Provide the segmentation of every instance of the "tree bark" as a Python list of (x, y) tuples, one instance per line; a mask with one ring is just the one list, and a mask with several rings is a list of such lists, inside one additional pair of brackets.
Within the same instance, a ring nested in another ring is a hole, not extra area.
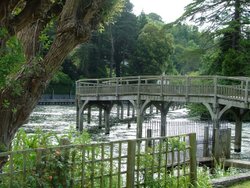
[[(17, 131), (27, 120), (30, 114), (36, 105), (41, 95), (52, 78), (54, 74), (59, 68), (65, 58), (72, 49), (77, 45), (86, 41), (90, 38), (92, 30), (96, 29), (99, 23), (103, 21), (103, 14), (105, 3), (111, 6), (111, 2), (104, 0), (90, 0), (92, 1), (73, 0), (59, 1), (65, 4), (63, 6), (55, 0), (59, 4), (51, 4), (51, 1), (27, 1), (25, 6), (21, 12), (20, 20), (12, 21), (9, 17), (15, 6), (9, 3), (17, 4), (25, 1), (21, 0), (8, 1), (4, 0), (0, 2), (0, 16), (0, 26), (8, 29), (10, 35), (17, 35), (23, 45), (24, 52), (26, 57), (26, 62), (22, 67), (20, 71), (11, 77), (10, 82), (0, 89), (0, 152), (2, 152), (10, 150), (12, 140)], [(42, 57), (39, 56), (39, 36), (48, 22), (56, 16), (57, 18), (56, 33), (52, 44), (48, 52)], [(0, 170), (6, 161), (6, 158), (0, 158)], [(30, 8), (32, 3), (39, 5), (33, 9)], [(11, 6), (13, 9), (9, 10)]]
[(232, 48), (236, 50), (239, 50), (239, 46), (241, 37), (241, 18), (240, 20), (241, 16), (241, 4), (240, 0), (235, 0), (234, 12), (233, 27), (234, 30), (233, 33)]

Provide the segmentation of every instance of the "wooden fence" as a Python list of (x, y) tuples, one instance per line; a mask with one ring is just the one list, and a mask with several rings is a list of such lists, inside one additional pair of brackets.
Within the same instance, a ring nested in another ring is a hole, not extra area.
[(106, 143), (100, 143), (80, 145), (66, 145), (50, 148), (43, 148), (9, 152), (4, 153), (0, 153), (0, 157), (8, 157), (8, 161), (0, 174), (0, 187), (84, 187), (99, 188), (128, 187), (126, 188), (150, 186), (152, 182), (155, 186), (158, 182), (167, 187), (181, 187), (183, 183), (195, 185), (197, 180), (196, 163), (196, 135), (193, 133), (172, 137), (162, 137), (158, 138), (117, 141)]

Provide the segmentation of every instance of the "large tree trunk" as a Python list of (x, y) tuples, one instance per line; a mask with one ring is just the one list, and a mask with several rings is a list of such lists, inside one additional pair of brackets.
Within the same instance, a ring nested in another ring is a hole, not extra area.
[(241, 4), (240, 0), (235, 0), (234, 10), (233, 27), (234, 30), (233, 33), (232, 48), (236, 50), (239, 50), (240, 41), (241, 37), (241, 18), (240, 20), (241, 16)]
[[(92, 30), (96, 29), (98, 24), (103, 20), (102, 13), (104, 4), (109, 2), (105, 0), (92, 0), (87, 2), (82, 0), (66, 0), (62, 7), (60, 3), (54, 4), (48, 0), (27, 1), (28, 12), (24, 9), (23, 18), (27, 14), (23, 22), (17, 20), (13, 22), (6, 20), (9, 16), (5, 16), (11, 11), (5, 11), (9, 8), (15, 5), (23, 0), (16, 0), (9, 2), (7, 0), (3, 0), (0, 4), (0, 26), (8, 29), (10, 35), (17, 35), (23, 45), (25, 55), (27, 61), (20, 71), (16, 75), (12, 76), (10, 83), (3, 88), (0, 88), (0, 152), (7, 151), (10, 149), (12, 139), (17, 131), (27, 120), (30, 114), (36, 105), (42, 93), (54, 74), (59, 68), (64, 59), (67, 55), (76, 45), (87, 41), (90, 37)], [(39, 46), (39, 36), (44, 27), (51, 19), (52, 14), (54, 16), (58, 16), (56, 32), (53, 42), (47, 54), (40, 58), (38, 58)], [(0, 169), (7, 160), (2, 158), (0, 161)], [(31, 17), (29, 11), (33, 10), (35, 11)], [(28, 2), (36, 2), (35, 8), (32, 3)], [(45, 9), (46, 6), (47, 13), (44, 13)], [(43, 16), (47, 14), (47, 18)]]

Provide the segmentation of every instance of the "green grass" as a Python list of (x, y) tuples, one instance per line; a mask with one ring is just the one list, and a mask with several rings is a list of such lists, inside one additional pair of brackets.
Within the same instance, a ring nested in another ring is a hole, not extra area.
[(250, 186), (250, 181), (245, 181), (247, 182), (243, 182), (237, 185), (231, 186), (228, 188), (249, 188)]

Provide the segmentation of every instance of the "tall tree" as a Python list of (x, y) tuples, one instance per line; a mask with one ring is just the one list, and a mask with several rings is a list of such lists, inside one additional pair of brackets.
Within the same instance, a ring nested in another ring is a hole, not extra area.
[(128, 60), (133, 52), (136, 41), (136, 38), (138, 34), (137, 20), (135, 15), (132, 12), (133, 5), (127, 0), (123, 11), (119, 17), (117, 19), (111, 30), (113, 38), (114, 46), (114, 51), (113, 56), (114, 54), (115, 72), (116, 76), (119, 77), (123, 75), (121, 74), (125, 74), (122, 70), (122, 63), (128, 61)]
[[(79, 44), (87, 41), (90, 37), (93, 30), (97, 29), (100, 23), (104, 23), (109, 18), (118, 12), (121, 8), (122, 4), (122, 0), (90, 0), (88, 1), (82, 0), (13, 0), (0, 0), (0, 24), (1, 30), (5, 32), (1, 37), (0, 41), (1, 51), (1, 57), (7, 53), (5, 50), (12, 36), (17, 36), (22, 45), (25, 57), (24, 64), (19, 69), (9, 73), (0, 88), (0, 152), (9, 150), (11, 142), (16, 132), (27, 120), (29, 116), (46, 86), (60, 66), (63, 60), (74, 47)], [(40, 37), (43, 31), (52, 20), (56, 22), (53, 40), (46, 53), (40, 53)], [(4, 159), (0, 159), (0, 167), (4, 163)]]
[(174, 52), (171, 56), (171, 59), (178, 73), (183, 74), (188, 74), (192, 72), (198, 72), (202, 62), (201, 60), (203, 55), (204, 55), (206, 46), (203, 43), (203, 37), (201, 37), (201, 33), (196, 26), (191, 26), (184, 24), (180, 24), (180, 23), (170, 28), (166, 28), (168, 32), (169, 32), (173, 35), (174, 39)]
[(173, 73), (173, 66), (169, 58), (173, 51), (173, 39), (171, 34), (166, 33), (163, 27), (152, 22), (146, 24), (142, 30), (141, 30), (137, 40), (136, 48), (132, 58), (129, 63), (130, 70), (130, 74), (135, 75), (148, 74), (146, 75), (152, 74), (150, 75), (165, 73), (169, 74)]
[(74, 64), (76, 64), (78, 71), (79, 76), (82, 78), (94, 78), (107, 77), (107, 71), (105, 67), (109, 65), (110, 55), (110, 45), (109, 36), (107, 30), (106, 30), (102, 32), (94, 32), (89, 42), (81, 45), (72, 53), (72, 57)]
[[(226, 75), (231, 75), (246, 74), (244, 70), (246, 67), (246, 60), (249, 59), (249, 51), (245, 52), (246, 47), (242, 44), (246, 39), (246, 37), (250, 23), (250, 1), (236, 0), (193, 0), (193, 2), (188, 5), (185, 12), (181, 18), (176, 21), (184, 20), (188, 18), (199, 25), (203, 25), (203, 26), (207, 31), (212, 32), (214, 37), (219, 38), (219, 47), (220, 53), (217, 53), (217, 58), (213, 58), (214, 60), (210, 67), (214, 67), (221, 68), (220, 73)], [(229, 67), (238, 67), (242, 70), (236, 69), (232, 69), (236, 71), (234, 71)], [(239, 58), (238, 56), (242, 56)]]

